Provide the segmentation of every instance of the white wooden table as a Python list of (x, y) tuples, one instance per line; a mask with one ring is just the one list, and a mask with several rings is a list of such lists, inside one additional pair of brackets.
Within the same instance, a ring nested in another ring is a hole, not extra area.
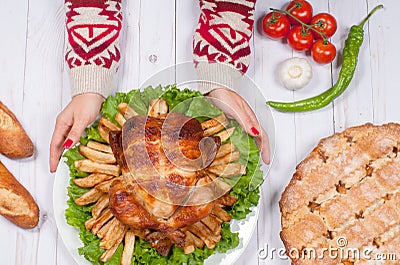
[[(36, 154), (34, 158), (16, 161), (0, 156), (1, 160), (32, 194), (40, 207), (41, 215), (39, 226), (31, 231), (21, 230), (0, 216), (0, 264), (10, 265), (15, 264), (22, 265), (75, 264), (58, 234), (52, 209), (52, 189), (55, 175), (50, 174), (48, 165), (49, 145), (56, 116), (70, 100), (69, 84), (63, 57), (65, 46), (63, 0), (45, 0), (11, 1), (1, 0), (2, 13), (0, 17), (0, 100), (13, 110), (31, 137), (36, 147)], [(278, 203), (282, 191), (290, 179), (295, 167), (312, 149), (320, 139), (351, 126), (370, 122), (378, 124), (394, 121), (400, 122), (399, 86), (400, 76), (397, 64), (400, 60), (398, 29), (400, 2), (395, 0), (328, 0), (322, 1), (310, 0), (316, 12), (330, 11), (338, 20), (338, 31), (332, 40), (340, 52), (351, 25), (359, 22), (376, 4), (383, 3), (386, 9), (374, 15), (365, 28), (366, 35), (355, 76), (347, 91), (335, 102), (323, 110), (301, 114), (286, 114), (273, 111), (276, 129), (276, 154), (270, 174), (262, 187), (263, 198), (258, 226), (252, 240), (237, 264), (291, 264), (276, 256), (264, 258), (257, 255), (259, 250), (283, 247), (279, 237), (280, 219)], [(116, 87), (120, 92), (136, 88), (152, 74), (168, 66), (192, 59), (191, 47), (193, 30), (197, 22), (199, 11), (197, 0), (126, 0), (124, 4), (124, 26), (122, 36), (122, 47), (123, 57), (117, 79)], [(331, 86), (338, 76), (341, 52), (332, 65), (320, 66), (313, 63), (314, 78), (304, 90), (295, 93), (284, 89), (277, 78), (276, 70), (279, 63), (292, 56), (305, 57), (304, 54), (295, 53), (286, 45), (268, 39), (255, 30), (252, 46), (252, 62), (248, 73), (261, 89), (266, 98), (291, 101), (317, 94)], [(276, 0), (259, 0), (256, 7), (256, 20), (260, 19), (271, 7), (282, 7), (287, 2)]]

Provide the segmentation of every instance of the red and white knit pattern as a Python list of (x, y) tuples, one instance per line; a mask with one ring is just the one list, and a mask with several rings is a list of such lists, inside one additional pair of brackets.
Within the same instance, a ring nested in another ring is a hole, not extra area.
[(68, 36), (68, 45), (65, 59), (70, 69), (71, 85), (73, 94), (89, 92), (96, 92), (106, 96), (112, 92), (112, 82), (120, 60), (119, 37), (122, 26), (121, 0), (67, 0), (65, 4), (66, 6), (66, 25)]
[(201, 14), (198, 25), (193, 38), (193, 51), (195, 61), (207, 60), (209, 62), (220, 62), (231, 65), (242, 73), (247, 71), (249, 64), (251, 51), (249, 44), (252, 34), (254, 19), (254, 9), (256, 0), (200, 0)]

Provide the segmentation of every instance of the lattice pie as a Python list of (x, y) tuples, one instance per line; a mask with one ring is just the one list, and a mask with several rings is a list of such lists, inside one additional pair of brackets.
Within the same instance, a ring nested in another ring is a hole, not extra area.
[[(400, 264), (400, 156), (399, 152), (400, 140), (400, 124), (392, 123), (380, 126), (375, 126), (368, 124), (351, 128), (320, 141), (316, 148), (297, 166), (296, 171), (281, 198), (280, 205), (282, 216), (282, 229), (281, 236), (289, 256), (294, 264)], [(387, 261), (377, 261), (378, 257)], [(397, 261), (388, 261), (397, 257)]]

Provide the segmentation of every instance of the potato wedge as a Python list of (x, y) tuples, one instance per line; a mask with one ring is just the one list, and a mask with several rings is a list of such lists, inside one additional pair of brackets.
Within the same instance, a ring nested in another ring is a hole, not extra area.
[(98, 184), (110, 179), (114, 178), (115, 176), (107, 174), (95, 173), (93, 173), (86, 177), (82, 178), (77, 178), (73, 180), (74, 184), (80, 187), (85, 188), (89, 188), (93, 187)]
[(235, 148), (234, 143), (232, 142), (228, 142), (230, 143), (223, 144), (219, 149), (216, 155), (215, 159), (221, 158), (222, 157), (230, 153), (234, 152)]
[(123, 235), (127, 230), (128, 227), (120, 222), (118, 219), (114, 218), (109, 222), (112, 222), (108, 231), (104, 236), (101, 241), (99, 245), (100, 248), (107, 249), (111, 248), (114, 244), (116, 244), (119, 239), (119, 237)]
[(99, 260), (103, 262), (107, 262), (114, 254), (117, 249), (123, 240), (125, 235), (125, 233), (124, 233), (117, 239), (115, 244), (111, 247), (105, 251), (99, 259)]
[(107, 208), (96, 218), (93, 217), (85, 222), (85, 226), (88, 231), (91, 231), (95, 225), (99, 224), (100, 223), (101, 225), (94, 234), (97, 234), (98, 230), (110, 219), (114, 216), (112, 214), (110, 210), (110, 209)]
[(113, 218), (113, 215), (110, 209), (108, 208), (106, 209), (105, 209), (97, 219), (93, 226), (92, 226), (91, 230), (93, 234), (97, 234), (98, 232), (103, 226), (105, 224), (112, 218)]
[(188, 230), (184, 231), (184, 232), (186, 236), (186, 238), (190, 238), (193, 242), (196, 247), (199, 248), (203, 248), (204, 244), (204, 240), (203, 242), (199, 237), (196, 236)]
[(222, 222), (215, 217), (211, 215), (209, 215), (207, 216), (200, 221), (209, 228), (212, 233), (216, 236), (220, 235), (221, 231), (221, 226)]
[(99, 219), (92, 217), (94, 218), (91, 218), (85, 221), (85, 228), (89, 231), (91, 230), (93, 226), (97, 221)]
[(198, 186), (206, 187), (214, 191), (214, 198), (217, 198), (222, 196), (229, 192), (232, 188), (228, 183), (226, 183), (220, 178), (213, 174), (209, 172), (206, 172), (207, 176), (200, 181), (195, 185)]
[(110, 130), (105, 126), (101, 124), (100, 125), (99, 123), (98, 128), (99, 133), (103, 140), (105, 140), (108, 144), (109, 142), (109, 136)]
[(231, 163), (226, 165), (210, 166), (207, 170), (210, 172), (217, 175), (218, 176), (227, 178), (232, 177), (238, 175), (242, 175), (246, 174), (246, 168), (244, 165), (235, 163)]
[(118, 131), (122, 129), (116, 125), (105, 117), (103, 115), (100, 119), (99, 123), (105, 126), (106, 127), (111, 131)]
[(232, 188), (231, 185), (230, 185), (222, 180), (217, 176), (216, 175), (209, 172), (207, 172), (208, 176), (212, 179), (212, 182), (215, 188), (215, 196), (218, 197), (222, 196), (229, 192)]
[(100, 215), (103, 210), (109, 206), (109, 198), (108, 194), (103, 194), (96, 203), (92, 209), (92, 215), (95, 219), (96, 218)]
[(189, 254), (195, 251), (195, 247), (194, 244), (190, 243), (191, 244), (188, 244), (183, 247), (184, 253), (185, 254)]
[(114, 216), (113, 218), (100, 228), (96, 234), (100, 239), (104, 238), (105, 234), (106, 235), (110, 228), (112, 228), (113, 224), (112, 220), (116, 218)]
[(236, 203), (237, 199), (237, 198), (229, 194), (227, 194), (217, 199), (216, 202), (218, 204), (220, 204), (224, 206), (231, 206)]
[(168, 105), (166, 101), (160, 98), (156, 98), (158, 99), (152, 99), (149, 104), (149, 108), (148, 115), (152, 117), (159, 117), (163, 115), (168, 113)]
[(113, 153), (111, 147), (108, 145), (104, 144), (94, 141), (90, 141), (87, 143), (87, 147), (92, 148), (92, 149), (106, 153), (110, 153), (111, 154)]
[(105, 193), (109, 194), (108, 193), (111, 185), (114, 180), (115, 179), (110, 179), (112, 180), (105, 181), (95, 186), (94, 188), (100, 192)]
[(217, 235), (213, 235), (215, 234), (203, 223), (201, 222), (197, 222), (192, 225), (198, 228), (201, 232), (215, 242), (219, 242), (221, 238), (221, 234), (219, 232)]
[(135, 242), (135, 235), (133, 231), (128, 230), (125, 235), (124, 242), (124, 247), (121, 259), (120, 265), (131, 265), (132, 263), (132, 258), (134, 250)]
[(125, 119), (129, 119), (133, 117), (138, 115), (138, 113), (131, 107), (126, 103), (125, 102), (121, 102), (117, 107), (121, 113), (124, 117)]
[(223, 208), (218, 205), (215, 205), (212, 211), (212, 215), (216, 216), (217, 217), (223, 221), (225, 222), (229, 222), (232, 218), (229, 214), (229, 213), (224, 210)]
[(126, 120), (123, 115), (119, 112), (117, 112), (114, 118), (118, 124), (122, 127), (125, 124)]
[(208, 234), (200, 230), (197, 226), (191, 225), (187, 227), (189, 231), (200, 238), (205, 244), (209, 249), (213, 249), (215, 246), (215, 242), (210, 238)]
[(227, 125), (228, 127), (229, 122), (226, 118), (224, 114), (222, 114), (214, 118), (210, 119), (206, 121), (201, 124), (203, 131), (204, 131), (203, 134), (205, 137), (213, 135), (221, 131), (226, 128)]
[(230, 137), (233, 133), (235, 129), (235, 127), (231, 127), (216, 134), (214, 135), (220, 137), (221, 141), (222, 142), (223, 142), (230, 138)]
[(103, 194), (103, 193), (95, 189), (91, 189), (80, 197), (75, 199), (74, 202), (78, 205), (82, 206), (90, 204), (96, 202)]
[(226, 125), (222, 124), (218, 124), (217, 126), (209, 128), (210, 129), (204, 130), (203, 134), (205, 137), (213, 135), (221, 131), (225, 128)]
[(210, 166), (226, 165), (227, 164), (231, 162), (237, 161), (239, 159), (240, 155), (240, 151), (235, 151), (233, 152), (228, 154), (222, 157), (216, 158), (212, 163)]
[[(117, 226), (119, 227), (114, 230), (113, 229), (109, 229), (108, 233), (105, 235), (99, 245), (101, 248), (103, 242), (104, 249), (109, 249), (115, 244), (119, 241), (120, 237), (123, 237), (125, 234), (128, 228), (127, 226), (120, 223), (121, 225)], [(109, 234), (111, 238), (107, 239), (107, 237)]]
[(201, 123), (201, 124), (203, 131), (204, 131), (210, 128), (218, 126), (220, 124), (226, 124), (225, 126), (229, 123), (224, 113), (222, 113), (216, 117), (212, 118)]
[(76, 160), (74, 163), (75, 167), (79, 170), (85, 172), (92, 173), (96, 173), (107, 174), (115, 176), (119, 176), (121, 172), (119, 165), (115, 165), (99, 163), (86, 159), (84, 160)]
[(185, 254), (189, 254), (193, 252), (194, 252), (195, 248), (194, 244), (193, 239), (187, 236), (185, 236), (185, 240), (184, 244), (185, 242), (183, 249)]
[(116, 160), (113, 154), (100, 152), (100, 151), (95, 150), (84, 145), (79, 145), (78, 149), (81, 154), (87, 158), (93, 161), (100, 163), (111, 164), (115, 164), (116, 162)]
[(129, 105), (127, 103), (123, 102), (121, 102), (117, 107), (119, 111), (120, 111), (123, 116), (124, 116), (126, 112)]

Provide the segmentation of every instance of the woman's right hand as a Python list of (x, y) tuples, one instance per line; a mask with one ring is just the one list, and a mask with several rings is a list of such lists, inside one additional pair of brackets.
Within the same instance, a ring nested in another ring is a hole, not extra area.
[(217, 88), (212, 90), (208, 95), (213, 104), (220, 108), (228, 117), (234, 119), (244, 128), (247, 133), (255, 138), (257, 144), (261, 151), (261, 156), (264, 163), (269, 164), (270, 162), (270, 149), (268, 136), (266, 132), (259, 123), (257, 118), (255, 114), (251, 108), (243, 98), (237, 93), (231, 90), (226, 89), (222, 88)]
[(86, 127), (95, 120), (98, 115), (104, 99), (100, 94), (94, 93), (88, 93), (84, 94), (80, 94), (73, 97), (71, 101), (59, 115), (58, 115), (50, 146), (50, 172), (55, 172), (64, 149), (68, 149), (72, 147), (77, 143), (78, 143)]

